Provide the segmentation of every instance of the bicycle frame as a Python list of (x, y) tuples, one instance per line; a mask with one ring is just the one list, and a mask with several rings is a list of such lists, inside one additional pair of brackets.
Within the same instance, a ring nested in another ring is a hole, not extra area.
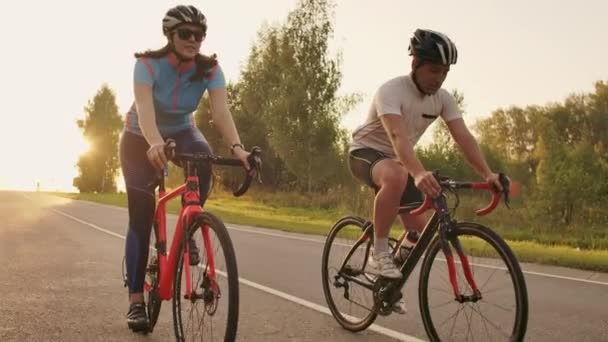
[[(452, 222), (447, 203), (445, 197), (441, 196), (436, 201), (437, 208), (432, 215), (414, 247), (400, 270), (403, 275), (401, 279), (393, 285), (398, 289), (402, 288), (422, 256), (427, 249), (436, 233), (440, 235), (441, 247), (447, 261), (449, 276), (455, 298), (457, 301), (475, 300), (480, 298), (480, 294), (472, 274), (469, 262), (456, 235), (452, 232)], [(450, 244), (455, 248), (460, 260), (466, 280), (474, 291), (474, 297), (467, 297), (461, 294), (459, 289), (454, 258)]]
[[(157, 234), (157, 248), (159, 256), (159, 291), (158, 295), (161, 300), (170, 300), (172, 297), (172, 288), (174, 271), (177, 266), (177, 262), (180, 245), (185, 240), (184, 229), (188, 228), (191, 222), (191, 217), (204, 212), (200, 204), (200, 196), (198, 192), (198, 176), (188, 176), (186, 182), (177, 188), (168, 193), (165, 193), (163, 183), (159, 192), (159, 199), (155, 215), (155, 234)], [(171, 244), (169, 255), (167, 255), (166, 210), (166, 203), (178, 196), (183, 196), (183, 204), (179, 214), (174, 235)], [(207, 255), (208, 265), (208, 274), (211, 279), (215, 280), (215, 266), (213, 258), (208, 226), (204, 225), (202, 230), (203, 234), (204, 247)], [(188, 246), (183, 260), (186, 280), (186, 291), (188, 297), (191, 292), (191, 287), (189, 261)]]
[[(452, 222), (446, 199), (443, 195), (434, 201), (435, 210), (427, 223), (416, 244), (410, 252), (406, 260), (400, 269), (402, 276), (398, 281), (389, 281), (379, 288), (379, 297), (386, 302), (393, 303), (399, 299), (400, 291), (437, 233), (440, 237), (442, 250), (446, 258), (450, 281), (455, 299), (460, 302), (481, 300), (481, 295), (472, 273), (468, 259), (464, 253), (460, 242), (452, 230)], [(344, 267), (356, 249), (373, 235), (373, 224), (368, 221), (363, 226), (363, 234), (357, 241), (344, 259), (340, 273), (344, 278), (368, 289), (374, 291), (376, 286), (356, 278), (358, 274), (346, 274)], [(461, 263), (465, 277), (474, 293), (472, 296), (464, 296), (459, 289), (454, 258), (450, 244), (455, 248)], [(487, 208), (480, 210), (477, 214), (484, 215), (496, 207), (497, 197), (495, 197), (491, 205)], [(420, 214), (433, 204), (425, 204), (414, 214)], [(361, 271), (366, 267), (364, 263)], [(368, 247), (366, 254), (370, 252)]]

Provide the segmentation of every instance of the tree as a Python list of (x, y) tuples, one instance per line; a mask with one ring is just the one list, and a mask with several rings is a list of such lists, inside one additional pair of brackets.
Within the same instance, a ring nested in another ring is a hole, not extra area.
[(262, 122), (246, 129), (255, 129), (258, 133), (259, 142), (269, 145), (276, 156), (284, 163), (285, 171), (277, 175), (293, 187), (309, 191), (326, 189), (333, 184), (336, 169), (342, 167), (340, 139), (344, 133), (339, 126), (339, 119), (359, 98), (355, 95), (340, 97), (336, 94), (341, 81), (340, 56), (333, 60), (328, 55), (328, 41), (333, 31), (330, 15), (331, 3), (326, 0), (301, 0), (296, 9), (290, 13), (286, 22), (283, 26), (266, 28), (260, 34), (242, 74), (242, 80), (238, 87), (239, 111), (239, 121)]
[[(437, 120), (436, 125), (433, 132), (433, 141), (432, 145), (436, 148), (446, 153), (451, 150), (455, 147), (450, 133), (448, 128), (446, 124), (443, 120)], [(465, 112), (464, 95), (456, 89), (451, 92), (456, 101), (457, 106), (459, 111), (464, 114)]]
[(602, 158), (602, 162), (608, 164), (608, 82), (599, 81), (595, 83), (595, 93), (589, 94), (589, 101), (588, 105), (589, 109), (588, 127), (590, 128), (590, 140), (599, 156)]
[(547, 109), (539, 106), (530, 106), (523, 108), (513, 106), (507, 109), (499, 109), (493, 112), (490, 117), (479, 121), (475, 127), (480, 137), (480, 143), (485, 146), (493, 155), (509, 164), (513, 177), (526, 184), (533, 182), (539, 161), (537, 152), (539, 136), (540, 122), (546, 115)]
[[(539, 162), (536, 177), (538, 185), (537, 201), (546, 212), (566, 225), (571, 224), (577, 217), (584, 220), (591, 218), (589, 214), (605, 204), (605, 193), (608, 180), (608, 169), (602, 163), (602, 159), (597, 153), (589, 136), (577, 141), (569, 143), (564, 143), (563, 132), (559, 132), (561, 126), (559, 121), (550, 120), (556, 116), (550, 112), (543, 122), (537, 149)], [(563, 108), (555, 107), (555, 111), (563, 111)]]
[(122, 118), (119, 114), (114, 93), (105, 83), (98, 91), (92, 100), (90, 100), (85, 108), (85, 118), (77, 121), (77, 125), (82, 131), (85, 138), (90, 144), (91, 150), (80, 157), (77, 164), (79, 171), (79, 176), (75, 177), (73, 183), (81, 192), (116, 192), (116, 179), (119, 165), (118, 156), (118, 144), (119, 134), (123, 124)]

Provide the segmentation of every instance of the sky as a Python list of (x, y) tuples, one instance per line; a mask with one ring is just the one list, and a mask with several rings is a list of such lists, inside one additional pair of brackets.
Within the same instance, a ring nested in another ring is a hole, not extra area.
[[(595, 81), (608, 79), (608, 47), (606, 43), (608, 2), (604, 0), (471, 1), (337, 0), (334, 15), (334, 36), (331, 43), (332, 56), (339, 51), (342, 55), (343, 79), (340, 94), (361, 93), (363, 101), (343, 117), (342, 125), (351, 131), (363, 121), (373, 94), (384, 81), (409, 72), (411, 59), (407, 54), (408, 40), (416, 28), (428, 28), (447, 33), (459, 48), (459, 63), (452, 68), (444, 85), (447, 90), (458, 89), (465, 97), (465, 120), (470, 125), (497, 109), (512, 106), (541, 105), (561, 100), (573, 93), (591, 92)], [(0, 5), (3, 15), (0, 26), (4, 33), (0, 83), (2, 98), (0, 113), (0, 151), (4, 166), (0, 172), (0, 189), (33, 190), (38, 181), (42, 190), (73, 191), (72, 180), (77, 174), (75, 166), (79, 154), (89, 149), (76, 125), (76, 120), (84, 117), (84, 107), (104, 82), (115, 91), (120, 112), (124, 114), (132, 102), (133, 52), (165, 45), (160, 23), (167, 8), (183, 2), (152, 0), (115, 0), (93, 1), (54, 0), (50, 1), (4, 2)], [(296, 5), (296, 0), (190, 1), (204, 12), (208, 19), (208, 36), (202, 47), (202, 53), (216, 53), (228, 80), (238, 81), (241, 69), (262, 25), (281, 23)], [(428, 133), (422, 143), (431, 141)]]

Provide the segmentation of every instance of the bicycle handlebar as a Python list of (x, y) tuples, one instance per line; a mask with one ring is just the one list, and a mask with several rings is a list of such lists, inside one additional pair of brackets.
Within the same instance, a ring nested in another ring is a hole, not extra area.
[[(192, 153), (182, 153), (176, 154), (175, 151), (176, 146), (174, 140), (168, 139), (165, 145), (165, 154), (171, 159), (176, 159), (182, 161), (198, 162), (201, 163), (208, 162), (216, 165), (229, 166), (237, 166), (244, 167), (243, 163), (239, 159), (233, 158), (226, 158), (202, 152)], [(250, 155), (248, 157), (248, 161), (251, 169), (247, 171), (244, 180), (237, 190), (233, 192), (234, 197), (239, 197), (246, 193), (251, 184), (254, 176), (258, 175), (262, 165), (261, 154), (261, 148), (256, 146), (252, 148)]]
[[(499, 180), (503, 189), (502, 192), (497, 190), (495, 184), (484, 182), (459, 182), (451, 180), (448, 178), (440, 178), (435, 172), (435, 176), (442, 188), (455, 189), (461, 189), (466, 188), (482, 190), (487, 190), (492, 192), (492, 200), (489, 205), (484, 208), (476, 210), (476, 214), (479, 216), (485, 215), (493, 211), (499, 204), (501, 197), (501, 192), (503, 195), (505, 204), (509, 209), (509, 195), (511, 183), (504, 173), (499, 173)], [(431, 197), (425, 195), (425, 198), (423, 204), (410, 212), (413, 215), (419, 215), (427, 210), (435, 208), (434, 201)]]

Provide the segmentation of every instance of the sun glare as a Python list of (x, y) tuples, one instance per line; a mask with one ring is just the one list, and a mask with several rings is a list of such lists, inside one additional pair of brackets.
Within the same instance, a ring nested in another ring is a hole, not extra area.
[(72, 186), (73, 178), (79, 174), (76, 166), (79, 156), (90, 150), (90, 145), (75, 125), (68, 125), (52, 122), (47, 125), (42, 124), (32, 128), (30, 141), (23, 143), (23, 131), (5, 129), (0, 142), (0, 153), (9, 161), (0, 173), (0, 189), (8, 190), (41, 191), (58, 191), (67, 192), (78, 191)]

